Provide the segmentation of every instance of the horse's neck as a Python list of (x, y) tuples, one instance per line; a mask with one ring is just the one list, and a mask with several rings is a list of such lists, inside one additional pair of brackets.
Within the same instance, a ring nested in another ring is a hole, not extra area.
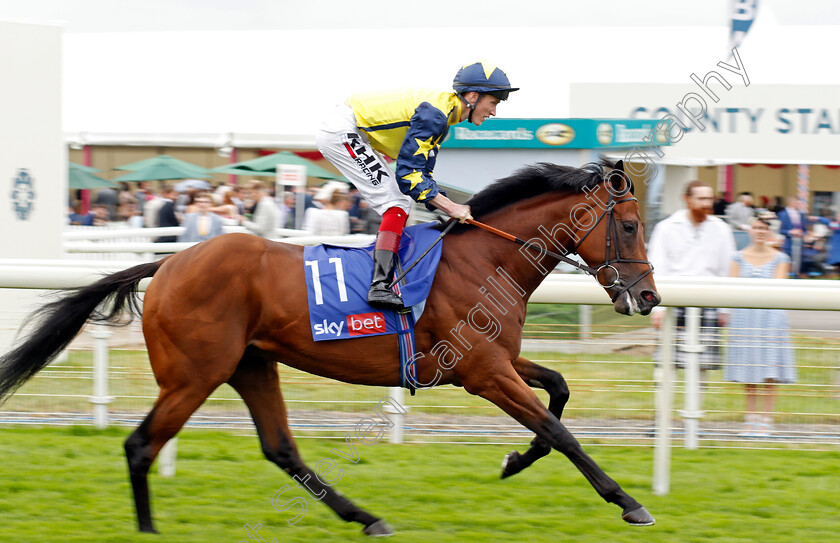
[[(574, 205), (581, 200), (579, 195), (564, 195), (555, 193), (541, 195), (509, 206), (488, 216), (482, 222), (526, 241), (532, 240), (550, 251), (565, 254), (574, 247), (574, 241), (571, 235), (576, 230), (571, 225), (570, 213)], [(475, 246), (480, 258), (487, 258), (494, 269), (500, 268), (522, 288), (527, 299), (559, 261), (555, 258), (539, 254), (533, 250), (498, 236), (477, 229), (470, 235), (477, 236)]]

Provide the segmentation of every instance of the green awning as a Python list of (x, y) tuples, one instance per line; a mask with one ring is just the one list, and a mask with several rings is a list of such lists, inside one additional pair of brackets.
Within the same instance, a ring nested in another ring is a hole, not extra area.
[(68, 182), (69, 189), (86, 189), (109, 188), (114, 188), (119, 186), (110, 181), (95, 175), (89, 170), (96, 171), (100, 171), (93, 168), (72, 163), (69, 163)]
[(211, 169), (210, 172), (240, 175), (275, 176), (277, 164), (306, 166), (308, 177), (343, 181), (348, 182), (344, 177), (330, 172), (314, 163), (291, 152), (283, 151), (274, 154)]
[(135, 181), (174, 180), (198, 178), (206, 178), (211, 176), (192, 169), (185, 168), (173, 163), (157, 163), (128, 173), (114, 179), (114, 181)]
[(117, 170), (122, 170), (135, 171), (159, 165), (178, 167), (184, 170), (194, 172), (188, 177), (206, 177), (210, 170), (191, 163), (166, 155), (158, 155), (158, 156), (114, 168)]

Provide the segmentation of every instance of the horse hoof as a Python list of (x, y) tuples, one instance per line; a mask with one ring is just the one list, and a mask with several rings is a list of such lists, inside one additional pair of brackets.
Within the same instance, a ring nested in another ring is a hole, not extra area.
[(375, 537), (386, 537), (394, 535), (394, 531), (392, 529), (387, 523), (382, 520), (379, 520), (369, 525), (364, 528), (363, 533), (370, 536)]
[(518, 462), (520, 455), (515, 449), (506, 455), (502, 462), (502, 471), (500, 476), (501, 480), (516, 474), (521, 470), (518, 466)]
[(655, 524), (655, 520), (643, 506), (641, 506), (631, 511), (624, 511), (622, 515), (622, 519), (631, 525), (638, 526), (646, 526)]

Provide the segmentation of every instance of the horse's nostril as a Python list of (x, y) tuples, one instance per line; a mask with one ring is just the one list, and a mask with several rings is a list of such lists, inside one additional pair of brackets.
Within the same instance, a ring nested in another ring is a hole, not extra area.
[(651, 303), (658, 302), (658, 297), (654, 292), (646, 290), (641, 293), (641, 297), (647, 302)]

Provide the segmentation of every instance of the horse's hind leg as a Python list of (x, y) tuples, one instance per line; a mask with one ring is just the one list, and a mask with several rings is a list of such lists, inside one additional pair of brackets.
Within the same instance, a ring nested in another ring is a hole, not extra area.
[(643, 506), (629, 495), (597, 465), (595, 461), (585, 453), (579, 443), (557, 417), (552, 414), (513, 369), (512, 365), (496, 364), (490, 372), (490, 376), (486, 375), (464, 382), (465, 389), (473, 394), (477, 394), (494, 403), (519, 422), (545, 440), (555, 449), (564, 454), (580, 471), (605, 501), (615, 504), (622, 508), (622, 518), (627, 522), (634, 525), (649, 525), (654, 523), (654, 519)]
[(160, 450), (167, 441), (176, 435), (192, 414), (205, 400), (218, 384), (212, 385), (197, 379), (188, 385), (174, 389), (162, 389), (155, 405), (140, 425), (127, 439), (124, 443), (137, 516), (139, 531), (156, 533), (152, 520), (147, 476), (150, 467)]
[(364, 533), (376, 536), (385, 536), (394, 533), (385, 522), (361, 509), (328, 485), (321, 481), (316, 473), (304, 464), (298, 452), (287, 423), (287, 415), (280, 388), (276, 362), (263, 357), (255, 351), (247, 351), (235, 372), (228, 382), (242, 397), (250, 411), (256, 427), (265, 456), (291, 476), (300, 484), (304, 485), (309, 493), (329, 506), (339, 517), (348, 522), (360, 522), (364, 527)]
[[(569, 398), (569, 390), (565, 380), (560, 373), (536, 364), (522, 357), (518, 357), (513, 363), (514, 369), (527, 384), (545, 389), (549, 395), (549, 410), (557, 419), (561, 419), (564, 408)], [(504, 457), (502, 467), (501, 478), (506, 478), (516, 474), (528, 467), (537, 460), (549, 454), (552, 448), (550, 442), (537, 435), (532, 441), (528, 450), (523, 455), (514, 450)]]

